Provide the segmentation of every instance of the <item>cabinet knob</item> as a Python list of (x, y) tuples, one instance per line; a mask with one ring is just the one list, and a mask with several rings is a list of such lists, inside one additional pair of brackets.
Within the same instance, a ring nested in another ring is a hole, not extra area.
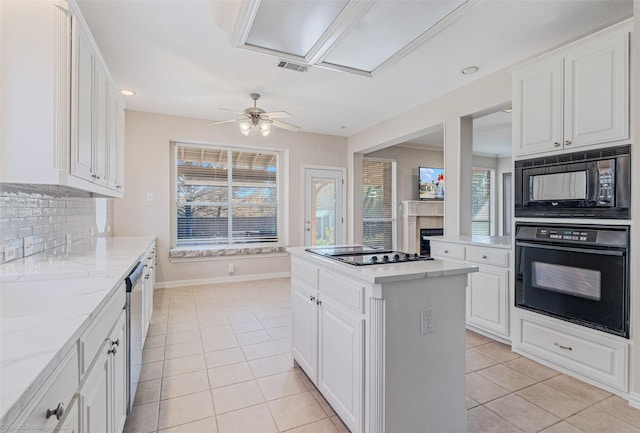
[(449, 250), (444, 250), (444, 254), (448, 254), (449, 252)]
[(559, 147), (561, 146), (560, 142), (554, 142), (554, 147)]
[(57, 420), (60, 420), (63, 415), (64, 411), (64, 405), (61, 401), (56, 408), (52, 410), (51, 409), (47, 409), (46, 416), (47, 419), (54, 415), (56, 416)]
[(316, 303), (317, 305), (321, 305), (322, 301), (320, 300), (316, 300)]
[(111, 349), (109, 349), (107, 353), (109, 354), (113, 354), (114, 356), (117, 352), (117, 347), (116, 345), (112, 345)]
[(312, 231), (311, 230), (311, 229), (307, 227), (306, 230), (308, 232)]
[(114, 341), (112, 339), (112, 345), (119, 346), (120, 342), (120, 341), (119, 337), (118, 339)]
[(570, 145), (573, 143), (569, 140), (567, 140), (563, 143), (566, 145)]
[(91, 176), (93, 179), (97, 179), (98, 178), (97, 174), (93, 173)]
[(309, 297), (310, 301), (315, 301), (316, 297), (315, 299), (315, 296), (311, 296)]
[(120, 189), (123, 187), (120, 185), (116, 185), (116, 188)]
[(487, 257), (488, 256), (484, 255), (483, 254), (482, 259), (487, 259)]

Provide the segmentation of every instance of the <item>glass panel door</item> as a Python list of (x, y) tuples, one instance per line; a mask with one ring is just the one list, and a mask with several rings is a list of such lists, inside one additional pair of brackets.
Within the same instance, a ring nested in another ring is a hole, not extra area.
[(344, 220), (343, 209), (343, 172), (339, 170), (305, 169), (305, 212), (304, 227), (305, 233), (304, 240), (305, 246), (339, 245), (343, 243), (343, 224)]

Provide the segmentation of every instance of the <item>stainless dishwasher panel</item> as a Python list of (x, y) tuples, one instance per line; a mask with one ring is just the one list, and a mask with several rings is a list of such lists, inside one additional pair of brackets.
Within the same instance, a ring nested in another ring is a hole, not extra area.
[(141, 277), (145, 266), (139, 261), (125, 280), (127, 290), (126, 303), (127, 341), (127, 381), (128, 385), (127, 394), (127, 415), (131, 412), (142, 366), (142, 351), (143, 347), (142, 336), (142, 281)]

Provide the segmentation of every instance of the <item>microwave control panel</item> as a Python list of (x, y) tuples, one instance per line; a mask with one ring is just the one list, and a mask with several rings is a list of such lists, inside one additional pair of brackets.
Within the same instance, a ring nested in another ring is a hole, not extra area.
[(597, 162), (598, 182), (598, 190), (597, 195), (598, 205), (603, 206), (614, 206), (615, 196), (615, 160), (611, 159)]
[(560, 240), (573, 241), (592, 243), (596, 242), (597, 236), (597, 230), (580, 230), (564, 228), (538, 228), (536, 232), (536, 239)]

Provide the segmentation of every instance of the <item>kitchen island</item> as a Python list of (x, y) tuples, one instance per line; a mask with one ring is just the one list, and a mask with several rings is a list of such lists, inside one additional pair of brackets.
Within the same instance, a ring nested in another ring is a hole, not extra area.
[(301, 247), (288, 249), (291, 255), (293, 336), (292, 341), (292, 357), (324, 396), (352, 433), (380, 433), (407, 432), (460, 433), (466, 431), (465, 386), (465, 293), (468, 273), (478, 271), (475, 266), (443, 260), (417, 261), (366, 266), (354, 266), (311, 253)]

